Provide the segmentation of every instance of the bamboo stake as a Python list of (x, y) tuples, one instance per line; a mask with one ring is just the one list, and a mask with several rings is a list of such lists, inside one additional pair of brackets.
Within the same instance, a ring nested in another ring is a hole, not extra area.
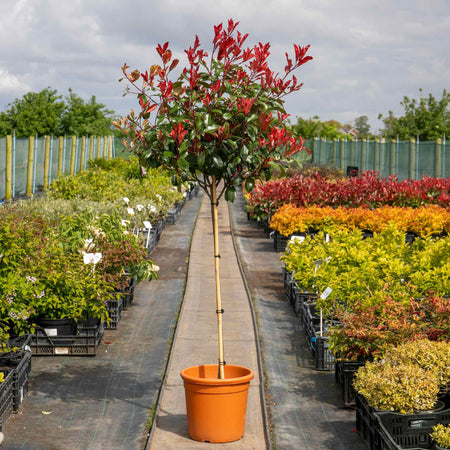
[(214, 238), (214, 248), (215, 270), (216, 294), (216, 307), (218, 326), (219, 359), (218, 376), (219, 379), (225, 379), (224, 370), (224, 355), (223, 332), (222, 320), (223, 312), (221, 302), (220, 284), (219, 263), (220, 256), (219, 251), (219, 240), (218, 225), (217, 206), (216, 183), (215, 177), (212, 177), (211, 195), (212, 209), (213, 234)]

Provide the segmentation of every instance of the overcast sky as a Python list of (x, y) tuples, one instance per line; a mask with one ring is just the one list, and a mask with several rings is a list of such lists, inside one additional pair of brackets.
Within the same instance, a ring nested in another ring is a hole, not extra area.
[(70, 88), (86, 101), (94, 94), (97, 100), (120, 115), (126, 115), (135, 104), (133, 97), (122, 97), (125, 85), (118, 82), (123, 62), (142, 71), (159, 61), (154, 50), (157, 44), (169, 41), (173, 51), (180, 55), (192, 44), (196, 33), (205, 48), (209, 50), (214, 26), (231, 18), (240, 22), (239, 31), (250, 34), (247, 44), (271, 42), (271, 64), (278, 70), (284, 69), (284, 51), (292, 52), (292, 43), (311, 46), (309, 54), (315, 57), (295, 74), (305, 85), (285, 102), (293, 122), (299, 117), (308, 118), (317, 115), (322, 120), (334, 119), (344, 123), (353, 123), (358, 116), (367, 115), (374, 131), (383, 125), (377, 119), (379, 112), (386, 116), (391, 109), (397, 115), (404, 111), (400, 104), (404, 96), (419, 98), (419, 88), (441, 99), (443, 89), (450, 90), (450, 0), (173, 0), (0, 0), (0, 111), (6, 110), (8, 103), (30, 91), (37, 92), (49, 86), (65, 96)]

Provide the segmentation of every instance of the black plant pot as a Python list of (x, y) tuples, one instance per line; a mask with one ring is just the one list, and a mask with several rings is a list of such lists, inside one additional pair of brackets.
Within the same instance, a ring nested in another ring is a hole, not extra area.
[(75, 324), (73, 320), (67, 318), (57, 319), (41, 318), (36, 319), (36, 324), (42, 328), (47, 336), (55, 337), (56, 336), (70, 336), (75, 334)]

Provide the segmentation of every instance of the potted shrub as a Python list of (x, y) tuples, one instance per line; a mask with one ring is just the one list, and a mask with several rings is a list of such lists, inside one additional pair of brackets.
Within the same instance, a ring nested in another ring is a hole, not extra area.
[(437, 405), (439, 392), (442, 396), (447, 393), (450, 383), (450, 343), (445, 341), (439, 342), (426, 339), (419, 339), (406, 342), (390, 349), (387, 349), (382, 360), (367, 363), (358, 370), (354, 382), (356, 390), (365, 397), (369, 405), (377, 409), (392, 411), (403, 414), (411, 414), (417, 412), (433, 410)]
[(433, 432), (429, 435), (435, 442), (435, 446), (436, 450), (450, 449), (450, 425), (436, 424), (438, 425), (433, 426)]
[[(233, 431), (220, 418), (224, 409), (220, 402), (214, 405), (214, 413), (197, 423), (199, 410), (189, 387), (194, 383), (211, 385), (212, 389), (225, 385), (242, 384), (247, 387), (254, 374), (250, 369), (224, 364), (222, 326), (222, 307), (220, 291), (217, 210), (218, 201), (222, 198), (231, 202), (235, 199), (236, 187), (244, 183), (246, 191), (250, 192), (261, 175), (268, 179), (274, 164), (282, 158), (287, 158), (303, 149), (303, 140), (293, 135), (285, 125), (284, 97), (299, 90), (301, 86), (292, 72), (312, 58), (306, 55), (308, 48), (294, 45), (295, 55), (292, 60), (288, 55), (284, 75), (275, 74), (268, 66), (270, 44), (260, 44), (247, 48), (243, 47), (247, 37), (236, 29), (238, 24), (229, 19), (227, 27), (222, 24), (214, 27), (213, 47), (210, 55), (202, 48), (197, 36), (192, 47), (185, 51), (188, 63), (177, 78), (173, 73), (179, 62), (173, 55), (168, 42), (156, 48), (162, 61), (160, 65), (153, 65), (143, 73), (137, 70), (128, 71), (129, 66), (123, 65), (123, 72), (128, 83), (127, 91), (137, 95), (140, 106), (138, 113), (133, 112), (115, 124), (131, 139), (130, 148), (151, 167), (161, 166), (171, 171), (173, 183), (179, 187), (185, 182), (196, 182), (205, 191), (211, 202), (211, 213), (214, 235), (214, 255), (216, 280), (216, 306), (218, 325), (219, 357), (217, 366), (201, 366), (185, 369), (182, 373), (185, 382), (189, 433), (195, 441), (225, 442), (239, 439), (243, 435), (245, 423), (246, 391), (243, 411), (236, 412), (242, 419)], [(210, 421), (204, 419), (212, 419), (220, 425), (214, 428)]]

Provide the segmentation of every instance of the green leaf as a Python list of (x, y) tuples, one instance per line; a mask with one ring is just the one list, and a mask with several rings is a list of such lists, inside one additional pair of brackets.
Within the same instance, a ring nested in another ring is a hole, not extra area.
[(234, 186), (231, 186), (227, 188), (225, 192), (225, 200), (233, 203), (236, 197), (236, 190)]
[(220, 169), (223, 168), (224, 164), (222, 159), (217, 155), (213, 155), (212, 158), (213, 162), (216, 167)]
[(253, 179), (250, 178), (245, 181), (245, 189), (247, 192), (251, 192), (254, 188), (255, 184)]
[(211, 133), (217, 131), (219, 129), (219, 125), (210, 125), (206, 127), (204, 131), (206, 133)]
[(206, 153), (207, 152), (203, 151), (198, 155), (197, 159), (197, 163), (199, 168), (202, 169), (204, 166), (205, 165)]

